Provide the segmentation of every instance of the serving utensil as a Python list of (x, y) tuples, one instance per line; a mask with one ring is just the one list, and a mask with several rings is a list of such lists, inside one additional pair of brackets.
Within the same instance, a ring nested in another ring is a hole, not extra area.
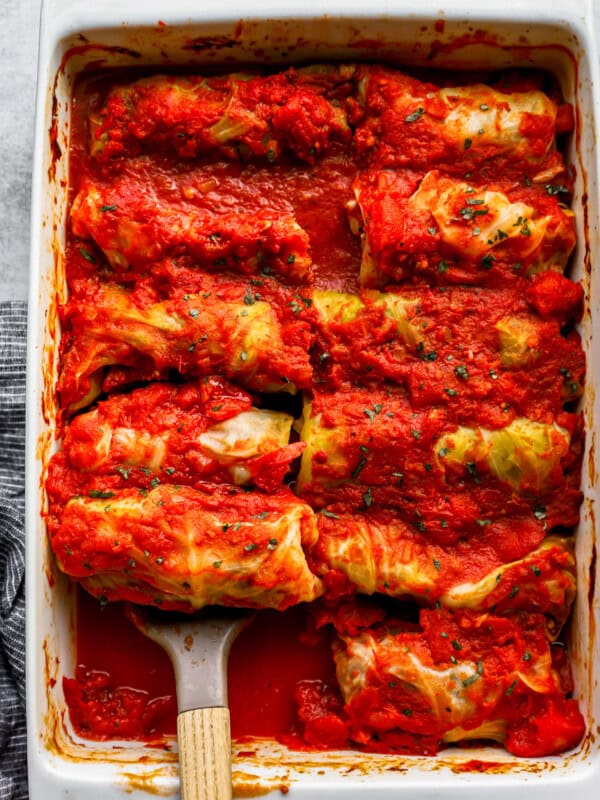
[(129, 607), (126, 613), (139, 630), (162, 647), (170, 657), (174, 667), (178, 707), (177, 730), (182, 800), (232, 800), (230, 717), (227, 700), (227, 661), (232, 644), (238, 634), (253, 618), (247, 610), (215, 608), (192, 617), (138, 607)]

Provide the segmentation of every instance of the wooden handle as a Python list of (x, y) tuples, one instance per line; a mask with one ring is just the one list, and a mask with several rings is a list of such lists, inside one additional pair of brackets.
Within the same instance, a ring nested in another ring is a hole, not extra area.
[(230, 715), (228, 708), (218, 707), (191, 710), (180, 713), (177, 719), (177, 728), (180, 770), (181, 796), (182, 800), (232, 800)]

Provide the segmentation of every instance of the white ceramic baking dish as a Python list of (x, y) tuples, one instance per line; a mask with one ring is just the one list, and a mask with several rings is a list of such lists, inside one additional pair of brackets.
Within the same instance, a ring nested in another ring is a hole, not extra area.
[(273, 742), (258, 742), (252, 757), (234, 751), (234, 789), (241, 796), (291, 791), (298, 800), (328, 798), (449, 798), (501, 800), (510, 796), (562, 800), (572, 794), (582, 800), (597, 798), (600, 784), (599, 588), (595, 570), (599, 465), (596, 453), (594, 420), (599, 420), (600, 327), (593, 338), (594, 320), (600, 321), (600, 281), (595, 264), (600, 257), (598, 159), (595, 147), (600, 131), (597, 55), (592, 0), (532, 0), (521, 2), (448, 2), (441, 12), (437, 1), (328, 0), (327, 11), (311, 0), (205, 2), (144, 0), (46, 0), (42, 16), (33, 189), (28, 385), (28, 463), (27, 492), (28, 714), (31, 799), (80, 798), (99, 800), (154, 794), (172, 798), (179, 794), (174, 741), (169, 750), (149, 748), (139, 743), (90, 743), (77, 738), (67, 720), (60, 679), (74, 672), (74, 597), (71, 585), (54, 568), (42, 521), (44, 469), (53, 447), (55, 416), (53, 395), (58, 333), (56, 307), (65, 293), (61, 248), (64, 241), (70, 100), (73, 78), (85, 67), (183, 64), (232, 66), (239, 62), (290, 63), (323, 60), (377, 60), (441, 68), (534, 66), (550, 70), (558, 77), (565, 97), (575, 104), (577, 129), (568, 154), (577, 171), (574, 207), (577, 213), (579, 239), (572, 276), (586, 286), (587, 309), (581, 328), (588, 357), (588, 380), (584, 407), (589, 432), (583, 474), (585, 500), (577, 543), (579, 590), (570, 637), (577, 696), (588, 723), (588, 734), (577, 751), (546, 759), (517, 759), (495, 748), (444, 751), (438, 758), (368, 756), (357, 753), (294, 753)]

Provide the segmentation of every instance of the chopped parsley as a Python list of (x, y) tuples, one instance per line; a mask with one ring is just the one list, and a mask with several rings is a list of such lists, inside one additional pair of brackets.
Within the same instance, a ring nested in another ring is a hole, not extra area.
[(363, 413), (374, 423), (375, 416), (381, 412), (382, 408), (381, 404), (378, 403), (373, 405), (371, 409), (363, 409)]
[(392, 477), (396, 478), (396, 484), (398, 487), (402, 485), (403, 480), (404, 476), (403, 473), (399, 472), (392, 472)]
[(477, 470), (476, 463), (474, 462), (466, 462), (465, 466), (468, 473), (473, 479), (478, 485), (480, 482)]
[(441, 570), (441, 566), (439, 561), (438, 560), (434, 558), (433, 561), (433, 565), (437, 572)]
[(117, 209), (117, 205), (115, 204), (112, 204), (108, 205), (102, 205), (100, 209), (100, 211), (104, 213), (104, 212), (113, 211)]
[(333, 512), (326, 509), (325, 509), (320, 512), (323, 516), (334, 519), (339, 520), (339, 516)]
[(88, 495), (91, 498), (105, 499), (109, 499), (115, 496), (114, 492), (110, 491), (96, 490), (89, 490)]
[(456, 377), (462, 380), (468, 380), (469, 376), (469, 373), (465, 365), (460, 365), (454, 368), (454, 373)]
[(405, 119), (405, 123), (412, 123), (416, 121), (422, 117), (425, 112), (423, 107), (418, 107), (415, 111), (408, 115)]
[(367, 461), (364, 457), (360, 457), (359, 461), (357, 465), (353, 471), (352, 470), (351, 477), (354, 479), (358, 478), (361, 472), (367, 463)]
[(82, 247), (78, 247), (78, 250), (82, 257), (87, 261), (94, 264), (97, 263), (97, 259), (90, 253), (85, 249)]
[(517, 684), (517, 678), (515, 678), (505, 692), (505, 696), (509, 697), (513, 692)]
[(369, 508), (372, 504), (373, 497), (372, 496), (372, 491), (370, 487), (369, 487), (365, 493), (363, 495), (363, 500), (365, 507)]
[(470, 148), (472, 144), (472, 140), (469, 138), (465, 138), (464, 143), (464, 149), (466, 150), (470, 149)]

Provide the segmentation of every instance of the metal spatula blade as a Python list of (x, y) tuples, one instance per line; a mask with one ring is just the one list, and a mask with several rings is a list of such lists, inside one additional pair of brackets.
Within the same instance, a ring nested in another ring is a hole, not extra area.
[(227, 701), (227, 662), (231, 646), (237, 635), (251, 620), (253, 615), (246, 610), (215, 608), (192, 617), (131, 606), (126, 613), (139, 630), (162, 647), (172, 660), (175, 673), (178, 709), (177, 730), (182, 800), (231, 800), (231, 742), (229, 712)]

